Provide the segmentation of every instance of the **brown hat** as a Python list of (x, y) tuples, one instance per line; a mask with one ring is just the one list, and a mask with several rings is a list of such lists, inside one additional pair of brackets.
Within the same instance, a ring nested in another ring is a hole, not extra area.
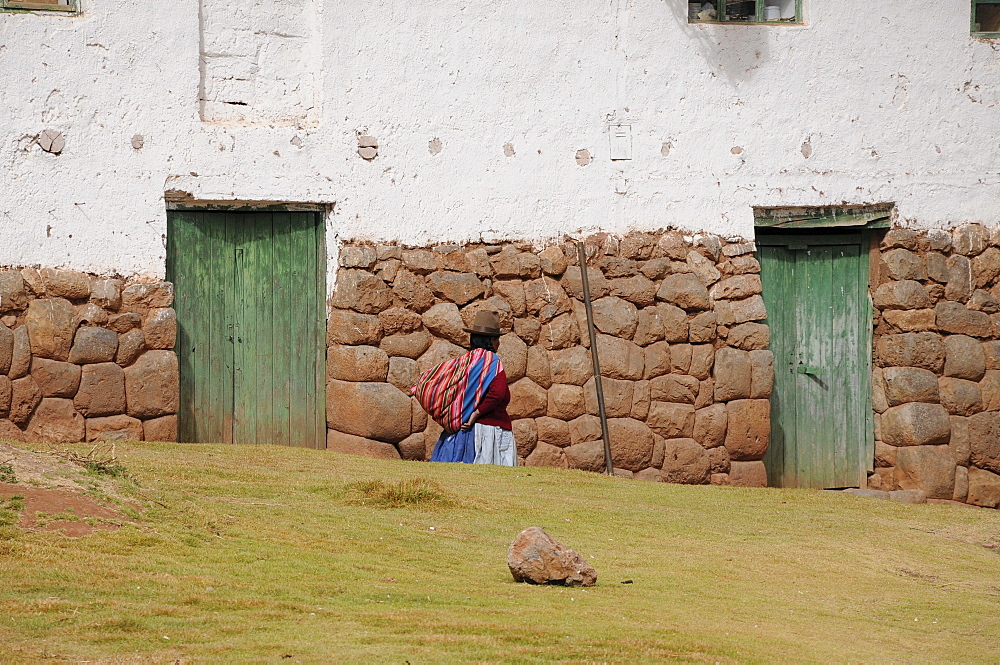
[(463, 329), (467, 332), (474, 334), (490, 336), (503, 336), (500, 328), (499, 317), (497, 313), (492, 311), (477, 311), (472, 327)]

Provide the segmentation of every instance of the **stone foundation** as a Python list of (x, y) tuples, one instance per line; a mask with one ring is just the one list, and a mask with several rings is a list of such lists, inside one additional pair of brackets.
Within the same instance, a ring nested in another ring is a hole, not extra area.
[(869, 487), (882, 490), (921, 489), (932, 499), (953, 500), (988, 507), (1000, 506), (1000, 281), (1000, 238), (981, 225), (964, 225), (951, 232), (918, 233), (907, 230), (888, 231), (881, 245), (880, 259), (873, 273), (872, 294), (876, 312), (873, 389), (876, 428), (875, 471), (869, 478)]
[[(414, 460), (427, 460), (441, 431), (408, 394), (421, 371), (464, 352), (469, 336), (463, 330), (483, 308), (498, 311), (504, 331), (499, 350), (512, 390), (510, 407), (519, 456), (524, 464), (599, 471), (605, 465), (576, 246), (568, 242), (539, 249), (519, 243), (406, 249), (392, 245), (348, 244), (342, 247), (328, 327), (327, 403), (328, 447), (340, 451)], [(646, 479), (695, 484), (766, 486), (762, 459), (769, 440), (769, 398), (773, 381), (773, 365), (760, 280), (752, 243), (731, 243), (711, 235), (693, 239), (670, 233), (633, 233), (621, 239), (599, 234), (587, 240), (588, 272), (616, 474)]]
[(77, 271), (45, 269), (0, 271), (0, 437), (22, 441), (63, 442), (118, 440), (150, 440), (173, 441), (177, 439), (178, 367), (173, 348), (176, 335), (176, 316), (172, 308), (173, 288), (169, 283), (133, 283), (91, 276)]

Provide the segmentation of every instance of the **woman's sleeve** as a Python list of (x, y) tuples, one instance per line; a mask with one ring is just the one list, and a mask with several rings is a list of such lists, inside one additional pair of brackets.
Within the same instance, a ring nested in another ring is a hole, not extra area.
[(482, 416), (493, 411), (508, 391), (506, 373), (501, 369), (491, 382), (489, 387), (481, 399), (477, 409)]

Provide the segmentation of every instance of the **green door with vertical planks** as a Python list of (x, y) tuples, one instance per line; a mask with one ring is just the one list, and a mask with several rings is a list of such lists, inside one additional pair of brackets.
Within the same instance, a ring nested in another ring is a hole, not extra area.
[(197, 442), (270, 443), (319, 448), (325, 447), (324, 352), (325, 308), (325, 256), (322, 218), (315, 212), (263, 212), (171, 211), (168, 217), (167, 278), (174, 283), (178, 328), (177, 353), (180, 365), (179, 440)]
[(861, 233), (808, 234), (758, 235), (763, 295), (767, 307), (775, 374), (771, 403), (771, 440), (764, 460), (770, 486), (820, 488), (862, 487), (873, 460), (870, 385), (870, 308), (868, 296), (868, 265), (865, 238)]

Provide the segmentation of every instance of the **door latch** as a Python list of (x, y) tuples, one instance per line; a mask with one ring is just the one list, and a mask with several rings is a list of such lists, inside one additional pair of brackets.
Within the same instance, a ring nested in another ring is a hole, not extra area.
[(821, 369), (814, 367), (806, 365), (801, 361), (800, 362), (796, 369), (796, 373), (815, 376), (819, 376), (823, 373)]

